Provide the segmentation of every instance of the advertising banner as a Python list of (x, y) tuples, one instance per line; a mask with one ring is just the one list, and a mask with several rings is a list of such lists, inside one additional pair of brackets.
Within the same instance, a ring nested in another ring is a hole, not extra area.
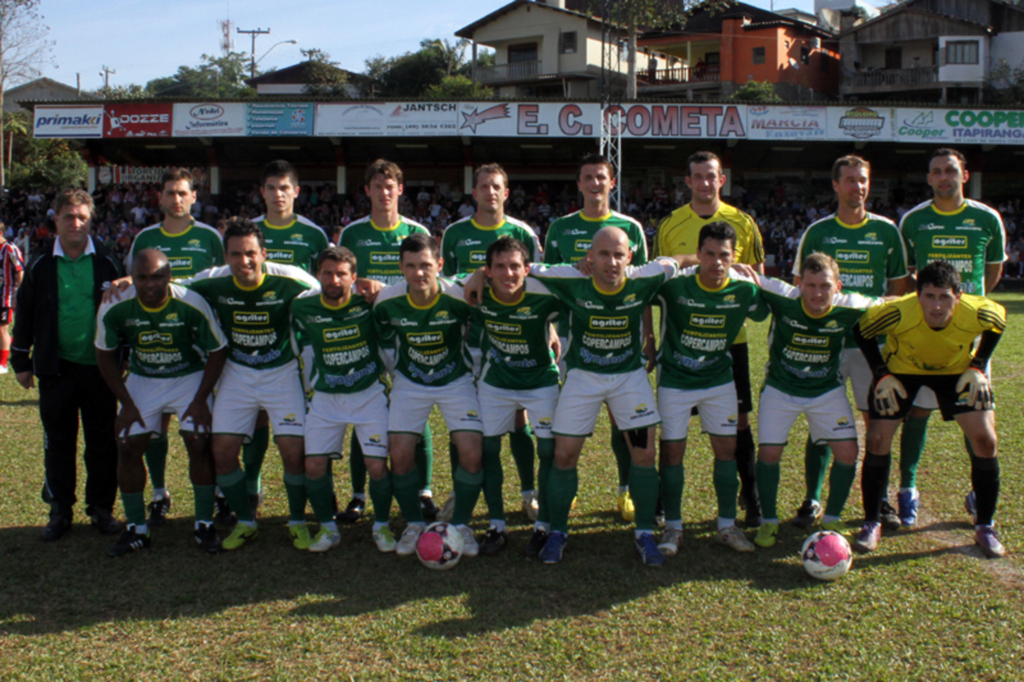
[(109, 104), (104, 107), (104, 117), (103, 136), (110, 138), (153, 137), (170, 137), (173, 106), (169, 103), (131, 103), (127, 104)]
[(174, 103), (173, 108), (173, 126), (172, 135), (176, 137), (223, 136), (245, 136), (247, 105), (243, 103)]
[(314, 104), (310, 103), (248, 103), (246, 107), (246, 136), (310, 136), (313, 132)]
[(895, 139), (900, 142), (937, 142), (1023, 145), (1024, 141), (1024, 111), (1010, 110), (900, 108), (895, 111)]
[(749, 105), (747, 109), (747, 138), (757, 140), (825, 140), (827, 136), (827, 107), (817, 106)]
[(75, 106), (50, 106), (40, 105), (35, 107), (34, 115), (33, 136), (37, 138), (101, 138), (103, 134), (104, 122), (104, 109), (102, 105)]
[(893, 139), (891, 122), (893, 110), (891, 108), (858, 106), (854, 107), (834, 107), (828, 107), (828, 139), (833, 140), (852, 141), (889, 141)]
[[(97, 170), (97, 181), (100, 185), (130, 183), (158, 183), (166, 171), (177, 169), (174, 167), (108, 166), (99, 166)], [(205, 185), (207, 178), (207, 174), (205, 168), (190, 168), (195, 186)]]

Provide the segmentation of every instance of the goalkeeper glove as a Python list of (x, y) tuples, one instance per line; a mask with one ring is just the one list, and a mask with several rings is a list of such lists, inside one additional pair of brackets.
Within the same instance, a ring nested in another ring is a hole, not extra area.
[(956, 388), (958, 395), (966, 389), (969, 390), (968, 405), (978, 410), (993, 409), (993, 396), (989, 379), (982, 370), (970, 366), (959, 378)]
[(876, 410), (883, 416), (891, 416), (896, 414), (899, 410), (899, 404), (896, 396), (906, 399), (908, 395), (904, 386), (896, 377), (891, 374), (887, 373), (877, 380), (873, 391)]

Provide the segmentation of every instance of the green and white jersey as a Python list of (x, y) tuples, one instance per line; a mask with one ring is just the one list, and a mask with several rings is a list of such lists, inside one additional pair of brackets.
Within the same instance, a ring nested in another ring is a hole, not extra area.
[(820, 252), (833, 258), (838, 263), (843, 292), (862, 294), (868, 296), (884, 296), (887, 286), (887, 280), (896, 280), (907, 276), (907, 252), (899, 230), (893, 221), (869, 212), (863, 221), (855, 225), (849, 225), (840, 220), (837, 215), (832, 215), (812, 223), (801, 237), (793, 268), (793, 274), (799, 276), (802, 260), (814, 252)]
[(372, 307), (363, 296), (353, 293), (344, 305), (333, 307), (324, 302), (319, 287), (303, 292), (292, 301), (291, 308), (293, 339), (300, 355), (305, 346), (313, 348), (313, 363), (311, 383), (315, 391), (327, 393), (357, 393), (383, 381), (384, 368), (378, 350), (376, 333), (374, 329)]
[(206, 354), (225, 348), (227, 341), (210, 307), (202, 296), (176, 284), (171, 284), (168, 298), (159, 308), (148, 309), (137, 299), (134, 285), (122, 292), (122, 299), (103, 304), (99, 309), (95, 345), (99, 349), (108, 351), (127, 346), (131, 349), (130, 372), (139, 376), (155, 378), (176, 378), (204, 370)]
[(648, 252), (642, 227), (638, 221), (626, 215), (613, 211), (601, 218), (588, 218), (581, 210), (560, 218), (552, 222), (547, 233), (544, 252), (544, 263), (555, 265), (564, 263), (573, 264), (585, 257), (590, 247), (594, 234), (603, 227), (614, 226), (623, 229), (629, 238), (630, 246), (634, 253), (631, 265), (642, 266), (648, 262)]
[(412, 382), (428, 386), (444, 386), (471, 372), (472, 362), (464, 343), (468, 321), (473, 313), (472, 307), (464, 300), (462, 287), (448, 279), (438, 278), (440, 292), (431, 304), (424, 306), (415, 305), (408, 294), (408, 285), (403, 281), (385, 288), (378, 295), (374, 305), (374, 318), (380, 338), (394, 344), (395, 349), (396, 370)]
[(514, 218), (508, 217), (499, 225), (492, 227), (482, 227), (471, 216), (448, 225), (443, 235), (441, 246), (444, 276), (453, 277), (459, 274), (471, 273), (486, 264), (486, 252), (489, 246), (503, 236), (508, 236), (522, 241), (529, 249), (531, 262), (538, 262), (541, 254), (539, 242), (536, 235), (528, 224)]
[(326, 233), (321, 227), (304, 217), (296, 215), (293, 221), (288, 226), (275, 226), (268, 223), (264, 214), (252, 220), (262, 229), (266, 244), (268, 262), (277, 263), (298, 267), (307, 272), (312, 272), (317, 257), (329, 244)]
[(420, 233), (429, 235), (429, 231), (421, 224), (403, 217), (394, 226), (383, 228), (374, 224), (371, 218), (368, 216), (351, 223), (343, 230), (339, 239), (339, 245), (347, 248), (355, 254), (357, 261), (357, 276), (378, 280), (386, 286), (405, 282), (401, 272), (399, 250), (402, 241), (411, 234)]
[(531, 267), (530, 277), (538, 278), (562, 302), (564, 310), (568, 313), (568, 349), (564, 350), (568, 370), (579, 369), (602, 374), (619, 374), (631, 372), (643, 366), (645, 359), (642, 352), (641, 326), (644, 311), (655, 297), (661, 285), (678, 272), (677, 262), (670, 259), (659, 259), (642, 266), (627, 266), (625, 280), (617, 291), (609, 293), (599, 291), (592, 277), (584, 275), (571, 265), (547, 266), (536, 264)]
[(931, 201), (923, 202), (906, 213), (899, 224), (908, 254), (908, 264), (919, 269), (936, 260), (946, 260), (956, 268), (962, 278), (962, 292), (976, 295), (985, 295), (985, 264), (1003, 263), (1006, 259), (1006, 237), (1003, 222), (998, 212), (982, 203), (969, 199), (958, 210), (949, 213), (938, 210)]
[(766, 319), (768, 312), (755, 281), (734, 272), (719, 289), (707, 289), (699, 280), (699, 267), (695, 266), (682, 270), (659, 288), (656, 301), (661, 307), (661, 340), (658, 358), (660, 386), (683, 390), (707, 389), (733, 382), (731, 347), (748, 317), (758, 321)]
[(495, 387), (514, 390), (527, 390), (557, 385), (559, 381), (559, 371), (550, 347), (551, 339), (551, 323), (558, 318), (562, 306), (556, 297), (539, 281), (527, 277), (522, 295), (516, 302), (506, 304), (498, 300), (489, 287), (485, 288), (480, 307), (476, 307), (473, 319), (485, 332), (481, 341), (482, 356), (481, 381)]
[(836, 294), (828, 311), (819, 316), (813, 316), (805, 308), (798, 288), (769, 277), (761, 277), (761, 298), (773, 314), (769, 335), (769, 359), (766, 370), (766, 384), (791, 396), (804, 397), (817, 397), (843, 385), (839, 369), (847, 335), (868, 307), (882, 303), (880, 299), (866, 297), (859, 294)]
[(166, 255), (170, 263), (172, 271), (172, 279), (176, 281), (189, 278), (206, 269), (225, 264), (222, 236), (213, 226), (193, 220), (186, 230), (178, 234), (170, 234), (164, 230), (161, 223), (145, 228), (137, 234), (125, 259), (125, 268), (130, 274), (133, 260), (139, 251), (149, 248), (158, 249)]
[(243, 366), (263, 370), (282, 366), (296, 358), (290, 340), (291, 324), (289, 306), (292, 300), (305, 291), (318, 286), (317, 280), (300, 268), (266, 261), (262, 281), (251, 288), (240, 285), (234, 277), (228, 265), (206, 271), (187, 283), (188, 287), (202, 296), (215, 312), (228, 338), (229, 360)]

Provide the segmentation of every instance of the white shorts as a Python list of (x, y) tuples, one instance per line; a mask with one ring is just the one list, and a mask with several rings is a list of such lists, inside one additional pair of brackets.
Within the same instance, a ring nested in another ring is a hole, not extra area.
[(213, 412), (213, 434), (242, 436), (247, 440), (252, 437), (258, 413), (261, 409), (267, 411), (274, 437), (289, 436), (302, 437), (304, 433), (304, 423), (306, 408), (301, 379), (297, 361), (292, 361), (280, 367), (262, 370), (242, 366), (229, 360), (226, 364), (217, 389)]
[(870, 389), (873, 379), (873, 374), (860, 348), (845, 348), (842, 354), (839, 370), (844, 380), (848, 379), (852, 387), (856, 409), (862, 412), (867, 412), (869, 408), (868, 401)]
[(536, 438), (552, 438), (552, 424), (559, 397), (559, 386), (555, 385), (536, 389), (518, 390), (500, 389), (481, 382), (478, 389), (484, 436), (501, 436), (514, 430), (515, 412), (519, 409), (525, 409)]
[(663, 387), (658, 388), (658, 407), (662, 416), (661, 441), (682, 441), (688, 437), (689, 424), (693, 407), (698, 407), (702, 431), (714, 436), (735, 437), (737, 430), (738, 408), (737, 395), (734, 383), (730, 382), (710, 389), (686, 390)]
[[(182, 422), (181, 417), (193, 400), (202, 382), (203, 372), (196, 372), (185, 376), (174, 378), (155, 378), (129, 374), (126, 383), (127, 390), (146, 425), (145, 429), (137, 423), (132, 424), (128, 436), (163, 433), (162, 414), (177, 414), (181, 423), (181, 432), (195, 432), (195, 427), (190, 417)], [(212, 400), (208, 400), (208, 404), (212, 406)]]
[(567, 366), (565, 358), (566, 358), (568, 349), (568, 337), (559, 337), (561, 352), (557, 365), (561, 381), (564, 383), (567, 373)]
[(626, 431), (654, 426), (661, 421), (647, 372), (641, 368), (624, 374), (601, 374), (578, 369), (571, 370), (567, 376), (558, 400), (552, 432), (556, 435), (583, 437), (591, 435), (597, 420), (602, 402), (607, 404), (619, 430)]
[(357, 393), (315, 393), (310, 403), (305, 425), (305, 451), (307, 457), (328, 455), (334, 458), (341, 456), (345, 433), (348, 426), (353, 426), (364, 456), (382, 458), (388, 457), (388, 401), (384, 386), (378, 384)]
[(806, 416), (812, 441), (816, 443), (857, 439), (856, 422), (844, 387), (838, 387), (818, 397), (810, 398), (792, 396), (766, 385), (760, 396), (758, 415), (758, 445), (784, 445), (788, 443), (789, 434), (796, 419), (801, 413)]
[(475, 378), (479, 378), (482, 366), (482, 349), (479, 347), (467, 347), (472, 361), (472, 373)]
[(381, 357), (384, 363), (387, 374), (393, 380), (394, 378), (396, 362), (395, 355), (395, 348), (381, 348), (379, 351)]
[(311, 380), (311, 376), (314, 364), (314, 351), (312, 346), (308, 346), (303, 349), (299, 360), (304, 393), (308, 395), (313, 390), (313, 386)]
[(458, 431), (468, 431), (483, 432), (479, 404), (473, 378), (467, 375), (449, 384), (441, 386), (426, 386), (412, 382), (401, 374), (395, 374), (391, 395), (391, 408), (388, 415), (388, 432), (422, 435), (433, 406), (438, 405), (450, 433)]

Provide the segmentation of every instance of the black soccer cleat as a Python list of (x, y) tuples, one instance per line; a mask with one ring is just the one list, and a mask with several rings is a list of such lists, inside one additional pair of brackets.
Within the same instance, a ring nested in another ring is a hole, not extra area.
[(216, 524), (225, 525), (233, 525), (236, 521), (236, 516), (231, 510), (226, 498), (219, 495), (215, 497), (216, 511), (214, 520)]
[(108, 550), (108, 555), (112, 557), (122, 556), (142, 549), (147, 549), (151, 546), (151, 541), (148, 534), (144, 535), (137, 533), (134, 526), (130, 526), (121, 536), (117, 542)]
[(90, 515), (91, 521), (91, 525), (105, 535), (112, 535), (124, 529), (124, 525), (119, 521), (115, 519), (110, 511), (103, 509), (94, 509)]
[(335, 519), (337, 523), (346, 524), (351, 524), (355, 523), (361, 518), (365, 511), (366, 507), (366, 500), (357, 497), (353, 497), (348, 504), (344, 512), (336, 514)]
[(420, 497), (422, 513), (427, 524), (435, 521), (440, 510), (434, 502), (432, 496), (424, 495)]
[(531, 559), (536, 559), (545, 545), (548, 539), (548, 532), (535, 528), (527, 545), (525, 551), (526, 558)]
[(883, 499), (881, 505), (881, 522), (883, 527), (888, 530), (899, 530), (902, 525), (897, 511), (890, 503), (887, 499)]
[(70, 531), (72, 526), (72, 521), (70, 516), (59, 514), (51, 516), (49, 521), (41, 533), (41, 539), (48, 542), (56, 541), (62, 537)]
[(194, 532), (194, 540), (201, 551), (209, 553), (217, 553), (221, 551), (222, 547), (221, 539), (216, 532), (213, 524), (200, 523), (198, 528)]
[(508, 544), (508, 531), (500, 531), (492, 527), (486, 533), (479, 547), (479, 553), (488, 556), (492, 556), (496, 555)]
[(171, 499), (169, 495), (163, 498), (153, 500), (148, 506), (149, 512), (149, 516), (147, 520), (147, 526), (159, 527), (165, 524), (167, 515), (171, 507)]

